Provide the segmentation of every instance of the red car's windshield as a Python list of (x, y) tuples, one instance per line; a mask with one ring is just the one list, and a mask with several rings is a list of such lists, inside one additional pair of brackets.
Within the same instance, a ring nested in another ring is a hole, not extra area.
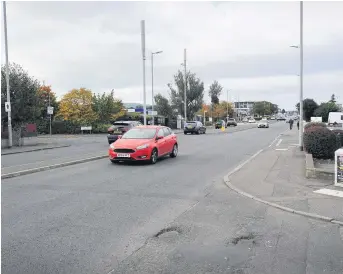
[(156, 129), (152, 128), (135, 128), (130, 130), (122, 136), (122, 139), (151, 139), (155, 136), (156, 132)]

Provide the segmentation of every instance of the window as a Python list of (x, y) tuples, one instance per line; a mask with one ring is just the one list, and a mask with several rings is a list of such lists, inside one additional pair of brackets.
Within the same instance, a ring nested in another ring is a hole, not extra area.
[(164, 129), (163, 127), (164, 135), (165, 137), (170, 135), (171, 133), (170, 129), (165, 127)]
[(160, 129), (158, 132), (157, 136), (160, 137), (164, 137), (164, 133), (163, 129)]

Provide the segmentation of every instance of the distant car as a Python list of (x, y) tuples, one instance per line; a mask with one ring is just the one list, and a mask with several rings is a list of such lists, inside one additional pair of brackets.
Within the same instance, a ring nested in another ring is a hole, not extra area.
[(268, 120), (264, 119), (263, 119), (259, 121), (258, 124), (258, 128), (269, 128), (269, 124)]
[(277, 121), (286, 121), (286, 118), (284, 117), (279, 117), (278, 116)]
[(233, 126), (237, 126), (237, 123), (235, 119), (233, 118), (228, 118), (227, 125), (226, 123), (227, 127)]
[(246, 118), (245, 118), (241, 121), (244, 123), (248, 123), (248, 119)]
[(162, 126), (138, 126), (127, 131), (124, 135), (120, 136), (118, 140), (110, 145), (109, 150), (109, 158), (112, 163), (117, 163), (123, 161), (148, 161), (152, 164), (155, 164), (159, 158), (168, 155), (174, 159), (178, 153), (178, 142), (177, 137), (170, 128)]
[(109, 128), (108, 129), (108, 133), (107, 137), (108, 139), (108, 143), (111, 144), (116, 141), (118, 140), (118, 136), (123, 134), (132, 128), (142, 125), (140, 122), (136, 121), (117, 121)]
[(185, 135), (189, 133), (194, 134), (205, 134), (206, 132), (206, 128), (201, 122), (197, 121), (191, 121), (186, 123), (184, 129), (184, 133)]
[(226, 127), (226, 124), (224, 120), (218, 120), (215, 124), (215, 129), (219, 129), (223, 127), (223, 126)]
[(256, 121), (256, 120), (252, 118), (251, 120), (250, 118), (248, 122), (251, 123), (255, 123)]

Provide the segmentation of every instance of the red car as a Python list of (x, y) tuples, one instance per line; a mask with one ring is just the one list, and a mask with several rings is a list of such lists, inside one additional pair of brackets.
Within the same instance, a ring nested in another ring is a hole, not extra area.
[(116, 163), (122, 161), (148, 161), (152, 164), (156, 163), (158, 158), (168, 155), (173, 158), (177, 156), (178, 148), (177, 136), (172, 132), (170, 128), (162, 126), (139, 126), (131, 129), (121, 136), (120, 136), (118, 140), (110, 145), (109, 152), (109, 158), (112, 163)]

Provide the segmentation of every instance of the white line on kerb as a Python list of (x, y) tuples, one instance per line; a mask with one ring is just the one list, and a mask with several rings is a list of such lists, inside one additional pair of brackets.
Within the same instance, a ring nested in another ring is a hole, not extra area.
[(277, 149), (274, 150), (278, 151), (285, 151), (289, 149), (287, 148), (281, 148)]
[(281, 138), (276, 145), (277, 146), (279, 146), (281, 144), (282, 140)]
[(324, 189), (320, 189), (313, 192), (315, 193), (327, 195), (339, 197), (343, 198), (343, 191), (334, 190), (330, 189), (328, 189), (322, 188)]

